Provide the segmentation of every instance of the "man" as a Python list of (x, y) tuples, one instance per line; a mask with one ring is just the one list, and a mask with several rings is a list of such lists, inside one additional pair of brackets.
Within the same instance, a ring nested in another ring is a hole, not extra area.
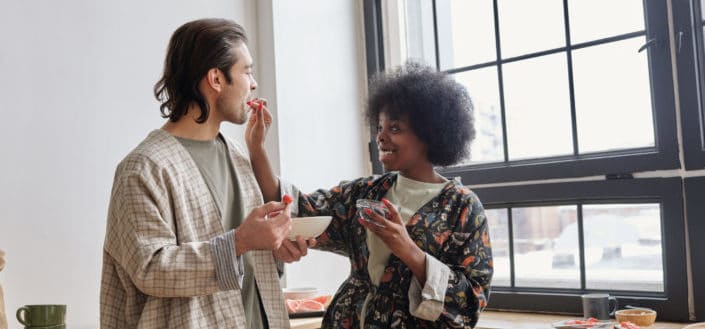
[(251, 95), (257, 86), (252, 74), (253, 63), (243, 28), (230, 20), (204, 19), (187, 23), (177, 29), (171, 37), (162, 78), (155, 86), (155, 95), (161, 103), (162, 116), (169, 119), (163, 127), (154, 131), (117, 166), (109, 209), (104, 249), (100, 304), (100, 328), (289, 328), (288, 321), (273, 252), (286, 261), (298, 260), (306, 251), (306, 243), (299, 238), (297, 246), (285, 239), (291, 227), (290, 208), (283, 203), (271, 202), (264, 205), (248, 159), (238, 146), (218, 132), (223, 121), (239, 124), (247, 122), (248, 108), (261, 111), (266, 102)]

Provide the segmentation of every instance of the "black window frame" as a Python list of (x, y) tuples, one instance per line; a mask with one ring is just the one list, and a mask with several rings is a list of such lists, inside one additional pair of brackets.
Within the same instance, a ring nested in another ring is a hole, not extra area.
[(705, 190), (705, 177), (689, 177), (684, 180), (684, 188), (686, 195), (686, 209), (688, 229), (688, 238), (689, 244), (692, 276), (694, 307), (694, 312), (698, 321), (705, 319), (705, 239), (701, 238), (705, 235), (705, 204), (702, 197)]
[(674, 34), (676, 45), (677, 69), (679, 88), (679, 97), (685, 166), (686, 170), (692, 170), (705, 168), (705, 102), (703, 95), (705, 95), (705, 47), (703, 39), (703, 20), (701, 9), (702, 5), (699, 0), (673, 0)]

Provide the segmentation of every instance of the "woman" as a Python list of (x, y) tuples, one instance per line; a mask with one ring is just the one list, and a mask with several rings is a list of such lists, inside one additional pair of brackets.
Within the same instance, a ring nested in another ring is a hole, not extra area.
[[(456, 164), (468, 154), (468, 145), (474, 136), (471, 100), (463, 87), (446, 75), (418, 65), (410, 64), (373, 81), (366, 115), (370, 124), (377, 128), (376, 139), (385, 174), (343, 182), (329, 190), (321, 189), (309, 194), (300, 193), (277, 179), (272, 172), (263, 146), (264, 136), (271, 119), (267, 110), (252, 106), (256, 113), (251, 116), (246, 133), (252, 164), (266, 200), (278, 199), (281, 192), (287, 190), (295, 196), (299, 216), (332, 215), (333, 219), (326, 231), (318, 238), (315, 248), (333, 252), (349, 257), (352, 267), (351, 274), (342, 284), (328, 308), (323, 321), (323, 328), (461, 328), (474, 327), (481, 311), (487, 304), (492, 273), (492, 261), (487, 223), (482, 206), (477, 196), (459, 182), (445, 179), (433, 167)], [(388, 219), (371, 212), (373, 222), (362, 221), (356, 213), (357, 199), (383, 200), (389, 212)]]

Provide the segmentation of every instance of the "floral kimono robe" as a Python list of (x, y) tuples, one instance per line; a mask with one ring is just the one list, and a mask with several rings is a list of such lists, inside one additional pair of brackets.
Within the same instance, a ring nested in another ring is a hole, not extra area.
[[(318, 239), (317, 249), (326, 250), (348, 257), (351, 263), (351, 273), (339, 288), (324, 317), (323, 328), (360, 328), (360, 318), (364, 317), (364, 328), (470, 328), (475, 326), (480, 312), (487, 304), (492, 273), (492, 261), (487, 222), (481, 202), (474, 193), (456, 181), (449, 181), (439, 194), (417, 211), (406, 225), (410, 236), (420, 248), (449, 267), (451, 271), (440, 317), (433, 322), (412, 316), (410, 309), (409, 289), (412, 281), (412, 271), (392, 253), (378, 287), (371, 283), (367, 265), (369, 254), (366, 229), (358, 222), (355, 203), (358, 198), (381, 200), (397, 178), (397, 173), (389, 173), (382, 176), (375, 176), (342, 183), (329, 190), (318, 190), (310, 194), (298, 194), (296, 209), (300, 216), (332, 215), (333, 219), (327, 229)], [(360, 314), (366, 299), (365, 314)], [(293, 189), (283, 184), (285, 190)]]

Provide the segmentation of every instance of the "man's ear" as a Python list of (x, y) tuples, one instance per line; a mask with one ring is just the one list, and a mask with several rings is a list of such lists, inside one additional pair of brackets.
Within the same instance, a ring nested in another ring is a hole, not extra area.
[(206, 74), (205, 79), (208, 86), (215, 91), (218, 92), (222, 91), (223, 85), (225, 81), (221, 71), (217, 68), (211, 68)]

